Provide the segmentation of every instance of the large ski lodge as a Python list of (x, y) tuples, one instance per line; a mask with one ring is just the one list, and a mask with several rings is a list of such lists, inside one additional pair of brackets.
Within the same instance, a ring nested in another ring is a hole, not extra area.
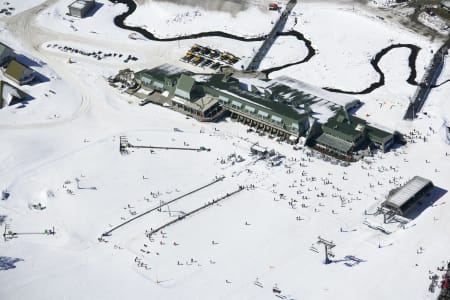
[(369, 124), (364, 120), (350, 115), (349, 112), (361, 104), (359, 100), (345, 96), (332, 93), (285, 76), (269, 80), (241, 78), (236, 78), (226, 74), (197, 74), (169, 65), (165, 64), (152, 69), (145, 69), (134, 74), (134, 80), (146, 93), (149, 101), (165, 106), (202, 121), (214, 121), (220, 118), (225, 113), (229, 113), (231, 118), (248, 125), (258, 130), (264, 131), (294, 143), (303, 137), (308, 145), (312, 146), (321, 151), (341, 157), (350, 159), (353, 153), (370, 145), (377, 147), (386, 152), (393, 143), (394, 135), (390, 132), (379, 129)]

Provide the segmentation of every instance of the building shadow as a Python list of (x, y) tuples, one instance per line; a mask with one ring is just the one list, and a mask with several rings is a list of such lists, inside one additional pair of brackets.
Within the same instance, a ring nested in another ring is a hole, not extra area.
[(330, 263), (339, 263), (343, 262), (347, 267), (353, 267), (363, 262), (366, 262), (366, 260), (359, 258), (353, 255), (346, 255), (344, 258), (340, 259), (336, 259), (330, 260)]
[(24, 260), (20, 258), (15, 258), (3, 256), (0, 256), (0, 271), (2, 271), (16, 268), (16, 263)]
[(17, 54), (15, 57), (15, 61), (16, 60), (20, 63), (26, 66), (31, 67), (43, 67), (43, 63), (39, 62), (36, 61), (28, 57), (21, 54)]
[[(365, 105), (364, 103), (360, 101), (357, 105), (349, 109), (348, 112), (349, 115), (355, 115), (358, 110), (364, 105)], [(367, 118), (367, 116), (364, 117)]]
[(426, 194), (421, 197), (420, 201), (419, 201), (409, 209), (405, 217), (412, 220), (416, 218), (421, 214), (428, 208), (432, 206), (435, 206), (435, 202), (436, 202), (445, 195), (448, 191), (439, 187), (433, 186)]
[(215, 123), (226, 123), (226, 120), (229, 116), (230, 118), (231, 113), (228, 111), (226, 111), (218, 117), (215, 121)]
[(0, 215), (0, 225), (1, 225), (6, 221), (7, 217), (7, 215)]
[(92, 7), (86, 15), (85, 18), (88, 18), (93, 16), (104, 4), (99, 2), (96, 2), (94, 6), (95, 7)]
[(41, 73), (38, 72), (34, 70), (34, 80), (27, 85), (33, 86), (41, 83), (48, 82), (51, 80), (46, 76)]
[(12, 100), (9, 106), (17, 105), (17, 107), (15, 108), (21, 109), (19, 108), (24, 108), (32, 101), (36, 99), (28, 94), (27, 96), (21, 99), (16, 99)]

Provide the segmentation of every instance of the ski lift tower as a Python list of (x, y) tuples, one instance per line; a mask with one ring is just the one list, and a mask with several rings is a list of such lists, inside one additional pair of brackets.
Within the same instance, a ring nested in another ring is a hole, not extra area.
[(121, 154), (124, 155), (129, 154), (129, 153), (127, 149), (130, 145), (128, 142), (127, 137), (123, 136), (120, 136), (120, 140), (119, 149)]
[(319, 236), (318, 239), (318, 244), (323, 244), (325, 248), (325, 264), (327, 264), (331, 263), (331, 259), (330, 261), (329, 256), (332, 257), (334, 257), (334, 255), (330, 250), (336, 246), (332, 241), (329, 241), (324, 239)]

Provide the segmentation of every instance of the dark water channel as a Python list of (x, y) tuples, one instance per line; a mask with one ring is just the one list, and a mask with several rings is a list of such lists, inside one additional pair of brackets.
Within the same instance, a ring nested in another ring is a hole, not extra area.
[[(166, 42), (201, 38), (206, 37), (219, 37), (231, 39), (244, 42), (264, 41), (265, 36), (251, 37), (244, 37), (220, 31), (212, 31), (204, 32), (181, 36), (166, 38), (160, 38), (145, 29), (141, 27), (130, 26), (125, 24), (125, 19), (132, 14), (137, 8), (137, 4), (132, 0), (109, 0), (113, 3), (121, 3), (127, 5), (128, 10), (114, 18), (114, 24), (120, 28), (131, 31), (137, 32), (148, 39), (153, 41)], [(356, 95), (361, 94), (368, 94), (385, 84), (385, 76), (379, 65), (380, 60), (391, 50), (399, 48), (406, 48), (410, 49), (410, 54), (408, 58), (408, 64), (410, 69), (410, 73), (406, 81), (410, 84), (416, 86), (420, 84), (416, 81), (417, 72), (416, 69), (416, 62), (417, 56), (421, 48), (412, 44), (393, 44), (379, 51), (372, 59), (370, 63), (375, 71), (379, 74), (379, 78), (377, 82), (372, 83), (369, 87), (359, 91), (352, 91), (337, 89), (339, 88), (326, 87), (323, 89), (333, 92)], [(303, 42), (308, 51), (307, 55), (301, 60), (283, 65), (270, 68), (260, 71), (267, 76), (273, 72), (309, 61), (316, 53), (311, 41), (309, 40), (300, 32), (291, 30), (277, 34), (277, 36), (293, 36), (298, 40)], [(449, 81), (448, 80), (441, 83), (441, 85)]]

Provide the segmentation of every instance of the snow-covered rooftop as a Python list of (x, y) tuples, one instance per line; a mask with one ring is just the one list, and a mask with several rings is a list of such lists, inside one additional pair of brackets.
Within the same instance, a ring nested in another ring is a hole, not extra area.
[(276, 78), (270, 82), (277, 82), (289, 86), (290, 88), (303, 91), (315, 96), (334, 103), (343, 107), (346, 107), (360, 101), (356, 98), (352, 98), (346, 95), (333, 93), (318, 87), (295, 79), (284, 75)]
[(385, 203), (399, 208), (417, 194), (424, 188), (431, 183), (431, 181), (419, 176), (415, 176), (403, 186), (397, 190), (391, 195), (390, 195)]
[(74, 8), (78, 9), (82, 9), (89, 5), (91, 5), (91, 1), (79, 0), (77, 0), (75, 1), (68, 6)]

